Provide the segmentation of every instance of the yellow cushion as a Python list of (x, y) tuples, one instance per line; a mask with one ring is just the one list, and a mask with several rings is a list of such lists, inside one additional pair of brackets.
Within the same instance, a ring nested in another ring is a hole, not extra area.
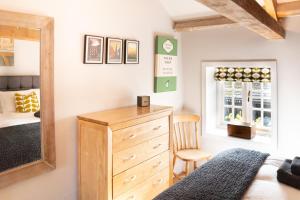
[(39, 111), (40, 107), (39, 103), (38, 98), (35, 92), (33, 92), (27, 95), (16, 93), (15, 94), (15, 98), (16, 112), (24, 113), (31, 112), (35, 112)]

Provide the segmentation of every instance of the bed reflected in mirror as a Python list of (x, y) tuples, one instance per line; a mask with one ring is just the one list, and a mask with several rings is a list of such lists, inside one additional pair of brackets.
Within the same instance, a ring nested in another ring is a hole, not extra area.
[(0, 173), (9, 170), (31, 163), (38, 161), (42, 159), (41, 130), (40, 109), (41, 105), (40, 88), (40, 30), (20, 27), (0, 26)]

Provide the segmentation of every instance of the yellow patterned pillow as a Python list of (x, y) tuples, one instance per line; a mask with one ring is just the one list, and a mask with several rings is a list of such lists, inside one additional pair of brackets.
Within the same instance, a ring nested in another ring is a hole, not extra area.
[(24, 113), (31, 112), (35, 112), (39, 111), (40, 107), (39, 103), (38, 98), (35, 92), (33, 92), (27, 95), (17, 93), (15, 94), (15, 98), (16, 112)]

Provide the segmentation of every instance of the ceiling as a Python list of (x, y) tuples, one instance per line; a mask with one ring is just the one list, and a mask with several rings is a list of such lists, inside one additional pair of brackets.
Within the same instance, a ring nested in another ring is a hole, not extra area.
[[(179, 21), (198, 18), (203, 17), (216, 15), (218, 14), (214, 11), (208, 8), (195, 0), (159, 0), (165, 9), (172, 19), (174, 21)], [(277, 0), (278, 3), (282, 3), (294, 1), (298, 1), (296, 0)], [(264, 0), (256, 0), (262, 5), (264, 4)]]

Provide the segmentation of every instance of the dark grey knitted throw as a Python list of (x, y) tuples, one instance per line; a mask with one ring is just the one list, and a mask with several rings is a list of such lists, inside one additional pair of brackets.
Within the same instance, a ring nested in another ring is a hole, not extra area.
[(267, 154), (255, 151), (238, 148), (239, 149), (232, 149), (222, 152), (188, 176), (165, 191), (156, 197), (155, 200), (240, 200), (255, 177), (260, 168), (269, 154)]
[(38, 123), (33, 123), (14, 126), (2, 128), (0, 128), (0, 172), (20, 166), (31, 162), (36, 161), (41, 159), (41, 135), (40, 122), (36, 122)]

